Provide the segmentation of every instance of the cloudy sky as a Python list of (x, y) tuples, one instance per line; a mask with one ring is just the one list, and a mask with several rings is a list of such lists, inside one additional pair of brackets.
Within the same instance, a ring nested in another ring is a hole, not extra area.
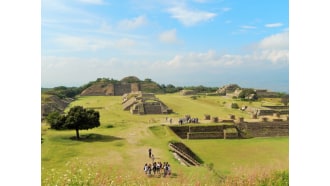
[(161, 84), (171, 84), (178, 86), (202, 85), (219, 87), (232, 82), (244, 87), (264, 88), (275, 91), (288, 92), (289, 88), (289, 4), (288, 0), (271, 0), (267, 1), (255, 0), (144, 0), (123, 0), (119, 1), (109, 0), (41, 0), (41, 87), (68, 86), (80, 86), (101, 77), (120, 79), (127, 76), (134, 75), (141, 79), (149, 78)]

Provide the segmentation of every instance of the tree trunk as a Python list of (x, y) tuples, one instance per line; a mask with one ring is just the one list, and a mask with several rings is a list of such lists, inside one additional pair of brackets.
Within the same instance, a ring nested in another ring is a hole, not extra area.
[(76, 129), (76, 136), (78, 140), (80, 139), (79, 134), (79, 129)]

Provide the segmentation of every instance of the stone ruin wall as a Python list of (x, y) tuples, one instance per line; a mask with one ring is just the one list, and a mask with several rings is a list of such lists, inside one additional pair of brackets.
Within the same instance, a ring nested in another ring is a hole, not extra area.
[(280, 136), (289, 136), (289, 122), (287, 121), (271, 121), (269, 122), (262, 122), (248, 123), (246, 122), (237, 124), (238, 127), (244, 129), (247, 133), (248, 136), (255, 137), (261, 137)]
[(233, 125), (219, 125), (215, 126), (170, 126), (170, 129), (177, 135), (181, 138), (184, 139), (227, 139), (231, 139), (238, 138), (238, 133), (228, 133), (226, 132), (226, 128), (235, 128), (235, 126)]
[(240, 138), (239, 133), (231, 132), (227, 132), (226, 129), (235, 129), (237, 127), (248, 133), (246, 137), (264, 137), (285, 136), (289, 136), (289, 125), (288, 121), (266, 121), (264, 122), (242, 122), (235, 125), (230, 125), (208, 126), (170, 126), (169, 128), (178, 136), (183, 139), (235, 139)]
[(100, 83), (91, 86), (84, 90), (81, 94), (81, 96), (121, 96), (126, 93), (135, 92), (136, 92), (140, 91), (140, 87), (139, 83), (128, 83), (114, 84)]
[(160, 103), (144, 103), (144, 113), (147, 114), (162, 114), (162, 112), (161, 108)]
[(137, 92), (141, 90), (140, 85), (139, 83), (131, 83), (131, 92)]
[(289, 114), (289, 107), (285, 106), (264, 106), (260, 108), (257, 108), (248, 106), (245, 111), (250, 113), (253, 114), (257, 114), (257, 116), (262, 116), (273, 115), (274, 113), (278, 113), (282, 115)]
[(116, 96), (120, 96), (126, 93), (132, 92), (131, 91), (131, 85), (129, 84), (114, 84), (114, 95)]

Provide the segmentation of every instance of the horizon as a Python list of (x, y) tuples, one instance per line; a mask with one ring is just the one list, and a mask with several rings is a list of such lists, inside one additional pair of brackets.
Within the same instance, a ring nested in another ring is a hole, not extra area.
[[(154, 83), (161, 85), (172, 85), (176, 87), (183, 87), (181, 88), (189, 87), (193, 87), (202, 86), (210, 88), (220, 88), (227, 85), (232, 84), (236, 84), (242, 88), (262, 89), (269, 91), (271, 91), (276, 92), (289, 94), (289, 92), (283, 91), (278, 91), (276, 90), (263, 87), (256, 87), (242, 86), (238, 84), (233, 82), (231, 83), (226, 84), (219, 86), (209, 86), (201, 84), (195, 85), (179, 85), (169, 84), (159, 83), (150, 78), (147, 79), (151, 79)], [(41, 89), (51, 89), (57, 87), (63, 86), (69, 88), (73, 87), (75, 88), (83, 86), (91, 82), (93, 82), (97, 80), (93, 80), (83, 84), (74, 86), (61, 85), (50, 87), (41, 87)], [(101, 77), (104, 78), (111, 80), (111, 79), (115, 80), (120, 81), (124, 78), (126, 78), (127, 77), (120, 78), (122, 79), (117, 79), (105, 77)], [(143, 80), (136, 76), (133, 76), (136, 77), (141, 81), (145, 81), (145, 79), (143, 79)], [(134, 75), (130, 76), (130, 77), (134, 77), (132, 76)]]
[(80, 86), (101, 77), (107, 77), (117, 79), (134, 74), (141, 79), (149, 78), (160, 84), (171, 84), (175, 86), (202, 86), (220, 87), (224, 85), (234, 83), (244, 87), (253, 87), (267, 89), (280, 92), (289, 92), (289, 2), (283, 0), (266, 2), (253, 0), (240, 2), (235, 1), (195, 0), (185, 0), (178, 2), (174, 0), (162, 1), (154, 1), (146, 0), (140, 1), (128, 0), (117, 2), (112, 2), (105, 0), (85, 0), (69, 1), (59, 0), (55, 1), (41, 0), (41, 87), (70, 86)]

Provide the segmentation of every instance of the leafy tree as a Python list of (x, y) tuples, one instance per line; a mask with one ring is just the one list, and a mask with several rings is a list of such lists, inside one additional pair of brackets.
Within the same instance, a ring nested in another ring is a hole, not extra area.
[[(256, 94), (255, 90), (253, 89), (249, 89), (251, 88), (247, 89), (243, 89), (238, 96), (238, 98), (240, 98), (244, 100), (250, 95), (252, 94)], [(256, 95), (255, 97), (254, 95), (253, 100), (257, 99)]]
[(86, 109), (81, 106), (76, 106), (72, 108), (71, 108), (68, 113), (66, 117), (66, 122), (65, 120), (64, 128), (77, 130), (76, 131), (76, 136), (78, 140), (79, 138), (79, 130), (83, 130), (84, 129), (86, 130), (100, 126), (99, 117), (99, 112), (90, 109), (88, 110)]
[(51, 128), (58, 130), (63, 129), (68, 129), (75, 130), (77, 139), (80, 139), (79, 132), (79, 130), (86, 130), (98, 127), (100, 126), (99, 116), (100, 118), (99, 112), (92, 109), (86, 109), (81, 106), (75, 106), (70, 109), (67, 115), (61, 115), (54, 113), (52, 113), (48, 118), (47, 116), (47, 121), (51, 124)]
[(49, 113), (46, 118), (46, 120), (49, 124), (50, 123), (52, 129), (54, 129), (58, 130), (63, 129), (63, 125), (65, 121), (66, 118), (58, 112), (56, 111)]

